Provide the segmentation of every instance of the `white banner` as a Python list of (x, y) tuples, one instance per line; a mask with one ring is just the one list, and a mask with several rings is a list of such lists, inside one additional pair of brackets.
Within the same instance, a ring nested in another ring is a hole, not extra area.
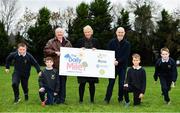
[(114, 51), (100, 50), (85, 49), (79, 48), (71, 48), (61, 47), (60, 50), (61, 54), (60, 59), (60, 64), (59, 73), (60, 75), (73, 76), (93, 77), (110, 78), (115, 78), (115, 67), (114, 65), (115, 55)]

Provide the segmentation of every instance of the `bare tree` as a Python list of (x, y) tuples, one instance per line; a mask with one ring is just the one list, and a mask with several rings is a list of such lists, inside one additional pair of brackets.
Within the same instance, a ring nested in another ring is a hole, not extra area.
[(30, 26), (36, 25), (35, 24), (37, 17), (37, 13), (32, 12), (30, 9), (26, 8), (24, 14), (23, 15), (19, 20), (16, 25), (16, 32), (18, 33), (19, 31), (20, 35), (21, 35), (25, 38), (27, 38), (27, 32)]
[(18, 10), (17, 4), (18, 2), (18, 0), (0, 0), (0, 21), (5, 25), (5, 29), (7, 32), (8, 34), (10, 31), (11, 25), (12, 25), (15, 19), (15, 16)]

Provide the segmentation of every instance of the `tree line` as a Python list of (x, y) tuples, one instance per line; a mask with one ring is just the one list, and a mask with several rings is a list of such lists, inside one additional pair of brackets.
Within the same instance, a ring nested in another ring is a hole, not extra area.
[[(115, 36), (115, 32), (117, 27), (121, 26), (125, 28), (126, 32), (126, 36), (127, 40), (131, 42), (131, 53), (139, 53), (142, 58), (142, 63), (146, 65), (152, 65), (159, 56), (159, 50), (163, 47), (167, 46), (170, 50), (171, 55), (175, 60), (180, 59), (180, 10), (175, 10), (174, 13), (170, 13), (165, 9), (159, 10), (158, 4), (153, 1), (149, 0), (127, 0), (127, 7), (122, 7), (121, 4), (113, 4), (108, 0), (92, 0), (92, 2), (88, 4), (84, 2), (80, 3), (75, 9), (68, 7), (67, 9), (54, 12), (51, 11), (46, 7), (41, 8), (38, 12), (33, 12), (27, 8), (26, 9), (23, 16), (18, 20), (17, 24), (14, 25), (15, 29), (13, 32), (10, 32), (10, 28), (12, 28), (13, 16), (17, 10), (15, 5), (19, 0), (15, 0), (9, 3), (10, 0), (1, 0), (1, 5), (0, 12), (1, 10), (0, 21), (0, 61), (2, 65), (5, 60), (4, 60), (10, 51), (16, 51), (15, 45), (20, 42), (26, 42), (28, 46), (28, 50), (35, 56), (39, 63), (43, 64), (43, 49), (46, 43), (49, 39), (54, 37), (54, 28), (61, 27), (65, 28), (69, 39), (74, 46), (78, 39), (83, 37), (83, 33), (82, 28), (87, 25), (91, 25), (94, 31), (93, 37), (98, 39), (100, 43), (102, 49), (106, 49), (107, 44), (109, 40)], [(1, 6), (11, 7), (10, 10), (6, 10)], [(6, 16), (12, 14), (12, 16), (8, 17)]]

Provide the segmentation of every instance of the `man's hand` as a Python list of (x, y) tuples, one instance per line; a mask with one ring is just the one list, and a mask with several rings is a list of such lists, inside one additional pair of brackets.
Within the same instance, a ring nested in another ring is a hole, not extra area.
[(118, 61), (115, 60), (114, 63), (115, 67), (116, 66), (118, 65)]
[(92, 48), (93, 51), (97, 49), (96, 48)]
[(59, 56), (61, 55), (60, 52), (55, 52), (56, 55)]
[(45, 90), (44, 86), (43, 88), (42, 86), (39, 90), (39, 92), (44, 92)]
[(9, 73), (9, 69), (5, 69), (5, 72), (8, 73)]
[(140, 93), (139, 97), (141, 100), (144, 96), (144, 94), (142, 93)]

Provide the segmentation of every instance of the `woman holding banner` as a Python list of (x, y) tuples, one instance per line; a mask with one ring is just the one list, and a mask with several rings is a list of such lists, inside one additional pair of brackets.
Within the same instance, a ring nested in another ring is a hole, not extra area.
[[(91, 26), (88, 25), (84, 27), (83, 30), (84, 34), (84, 38), (79, 39), (77, 43), (76, 47), (84, 49), (86, 48), (89, 49), (93, 48), (91, 49), (95, 50), (97, 48), (99, 48), (99, 45), (98, 40), (92, 37), (93, 33), (93, 28), (92, 30)], [(79, 102), (81, 103), (83, 102), (83, 98), (85, 89), (85, 85), (87, 81), (89, 84), (90, 100), (91, 103), (94, 103), (95, 89), (95, 83), (98, 83), (98, 78), (92, 77), (78, 77), (79, 89)]]

